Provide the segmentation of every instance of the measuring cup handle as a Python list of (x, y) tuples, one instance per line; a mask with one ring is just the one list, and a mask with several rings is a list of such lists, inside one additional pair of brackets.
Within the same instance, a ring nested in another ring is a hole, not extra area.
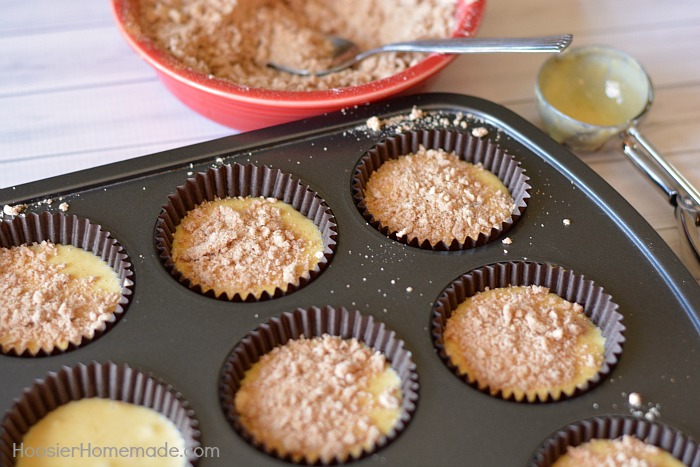
[(697, 217), (700, 218), (700, 192), (669, 162), (642, 136), (636, 126), (632, 125), (624, 134), (623, 151), (637, 167), (649, 177), (664, 193), (668, 198), (671, 204), (690, 211), (694, 211)]

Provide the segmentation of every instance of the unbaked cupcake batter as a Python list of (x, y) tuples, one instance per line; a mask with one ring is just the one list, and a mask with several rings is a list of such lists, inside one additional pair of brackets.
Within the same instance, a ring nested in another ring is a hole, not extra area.
[(386, 226), (399, 237), (417, 238), (420, 242), (427, 239), (434, 245), (442, 241), (448, 245), (455, 240), (463, 244), (467, 238), (477, 239), (480, 233), (489, 234), (493, 228), (500, 228), (503, 221), (509, 219), (516, 204), (508, 190), (498, 178), (479, 164), (471, 164), (461, 159), (453, 152), (447, 152), (441, 149), (427, 149), (421, 146), (417, 152), (386, 161), (369, 178), (364, 195), (367, 209), (382, 225)]
[(549, 394), (556, 400), (563, 394), (571, 395), (576, 388), (595, 376), (602, 366), (605, 340), (600, 330), (584, 313), (580, 305), (569, 302), (540, 286), (514, 286), (488, 290), (478, 293), (461, 303), (447, 321), (444, 332), (445, 351), (460, 372), (467, 375), (470, 382), (477, 382), (480, 388), (488, 388), (493, 395), (500, 390), (504, 398), (514, 396), (516, 400), (527, 399), (532, 402), (539, 396), (543, 401)]
[(40, 349), (50, 352), (55, 348), (64, 350), (72, 343), (78, 345), (84, 337), (90, 338), (110, 320), (118, 305), (121, 295), (121, 284), (115, 271), (105, 262), (92, 253), (70, 245), (56, 245), (46, 241), (30, 246), (25, 245), (9, 248), (0, 248), (0, 343), (4, 352), (12, 350), (20, 354), (26, 350), (35, 355)]
[(286, 291), (290, 284), (298, 284), (301, 277), (309, 275), (323, 257), (324, 246), (321, 233), (314, 223), (288, 204), (272, 198), (237, 197), (204, 202), (188, 213), (175, 230), (171, 254), (176, 269), (205, 292), (211, 289), (218, 295), (225, 293), (232, 297), (237, 294), (244, 298), (251, 294), (259, 298), (264, 291), (274, 294), (276, 288)]
[[(187, 465), (187, 458), (179, 456), (185, 453), (185, 440), (173, 422), (155, 410), (121, 401), (99, 398), (87, 398), (67, 403), (52, 411), (30, 428), (21, 440), (22, 452), (27, 455), (17, 458), (16, 467), (78, 467), (82, 466), (101, 467), (127, 467), (137, 465), (141, 467), (179, 467)], [(48, 448), (66, 448), (70, 451), (57, 452), (53, 455), (46, 455)], [(44, 455), (38, 455), (41, 449)], [(127, 447), (126, 451), (119, 450)]]
[(601, 466), (614, 467), (644, 466), (649, 467), (683, 467), (684, 464), (675, 458), (668, 452), (655, 446), (646, 443), (630, 435), (626, 435), (621, 438), (613, 440), (609, 439), (594, 439), (575, 447), (570, 446), (565, 454), (557, 459), (552, 467), (597, 467)]
[(379, 439), (391, 431), (400, 417), (402, 400), (399, 376), (389, 365), (381, 353), (373, 351), (357, 340), (326, 335), (310, 339), (298, 338), (274, 349), (263, 357), (247, 371), (235, 398), (235, 406), (243, 426), (259, 442), (282, 455), (290, 455), (296, 463), (303, 459), (313, 463), (320, 459), (324, 463), (359, 455), (363, 449), (371, 450)]

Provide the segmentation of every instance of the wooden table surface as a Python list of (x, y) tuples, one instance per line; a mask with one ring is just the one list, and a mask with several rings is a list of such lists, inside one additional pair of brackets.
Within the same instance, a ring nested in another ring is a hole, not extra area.
[[(0, 0), (0, 187), (7, 187), (64, 173), (234, 134), (235, 130), (213, 123), (183, 105), (162, 86), (152, 69), (129, 48), (114, 25), (108, 0)], [(488, 0), (479, 35), (486, 37), (573, 33), (573, 46), (596, 44), (616, 47), (636, 57), (650, 74), (656, 90), (654, 106), (641, 126), (642, 133), (695, 185), (700, 187), (700, 2), (696, 0), (677, 0), (671, 3), (654, 0), (586, 0), (553, 2), (548, 0)], [(506, 106), (540, 127), (533, 91), (536, 73), (546, 55), (474, 55), (457, 58), (426, 91), (456, 92), (485, 98)], [(696, 279), (700, 279), (700, 268), (694, 259), (682, 254), (681, 239), (670, 204), (624, 157), (617, 137), (598, 152), (578, 155), (627, 199), (684, 260)]]

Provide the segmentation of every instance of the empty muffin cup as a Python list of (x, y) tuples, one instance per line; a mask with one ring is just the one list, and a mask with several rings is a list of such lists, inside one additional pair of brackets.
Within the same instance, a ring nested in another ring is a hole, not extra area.
[[(115, 446), (116, 438), (104, 440), (93, 439), (94, 433), (84, 433), (85, 439), (80, 438), (78, 445), (67, 445), (58, 440), (45, 438), (46, 446), (36, 446), (26, 441), (25, 436), (46, 417), (54, 411), (60, 409), (64, 410), (72, 403), (116, 401), (128, 403), (130, 408), (142, 413), (140, 407), (150, 409), (148, 421), (165, 419), (162, 426), (168, 428), (172, 434), (178, 434), (180, 446), (149, 446), (142, 450), (130, 450), (135, 446), (124, 446), (133, 457), (131, 461), (137, 461), (139, 456), (146, 457), (152, 448), (155, 456), (174, 459), (181, 465), (193, 465), (197, 463), (200, 447), (198, 423), (193, 411), (183, 397), (168, 384), (153, 376), (123, 364), (90, 362), (69, 367), (64, 366), (58, 372), (51, 372), (28, 388), (18, 397), (4, 418), (0, 432), (0, 465), (13, 466), (17, 461), (16, 455), (24, 455), (29, 458), (48, 453), (50, 448), (56, 448), (53, 457), (89, 457), (117, 460), (123, 452)], [(137, 419), (132, 417), (133, 426), (126, 430), (145, 435), (152, 432), (152, 426), (137, 427)], [(71, 430), (66, 430), (74, 442), (80, 426), (73, 426)], [(99, 416), (91, 412), (90, 417)], [(176, 448), (177, 454), (169, 449)], [(22, 452), (17, 452), (19, 446)]]
[(582, 276), (558, 266), (541, 263), (515, 261), (489, 265), (472, 270), (453, 281), (439, 296), (433, 308), (432, 323), (433, 342), (441, 359), (457, 376), (471, 386), (495, 397), (518, 402), (552, 402), (575, 396), (591, 389), (601, 382), (617, 363), (624, 341), (622, 319), (617, 306), (601, 287)]
[(369, 224), (390, 238), (413, 247), (434, 250), (463, 250), (483, 245), (497, 238), (510, 229), (526, 208), (530, 190), (524, 170), (516, 160), (493, 140), (455, 131), (437, 130), (418, 130), (400, 134), (386, 139), (368, 151), (360, 160), (354, 169), (352, 182), (353, 196), (357, 207)]
[(567, 451), (571, 447), (576, 447), (594, 440), (619, 440), (626, 436), (631, 436), (648, 445), (654, 446), (665, 451), (686, 466), (693, 467), (700, 467), (700, 446), (698, 442), (673, 427), (657, 422), (629, 416), (610, 415), (581, 420), (559, 429), (543, 442), (527, 463), (528, 467), (552, 467)]
[(0, 308), (0, 340), (3, 354), (27, 357), (53, 355), (69, 351), (93, 341), (111, 329), (126, 310), (133, 287), (133, 275), (130, 259), (122, 247), (109, 233), (87, 219), (57, 213), (42, 212), (25, 214), (0, 222), (0, 263), (7, 262), (0, 269), (4, 289), (1, 300), (8, 301)]
[[(408, 424), (416, 407), (418, 396), (418, 378), (411, 354), (395, 334), (370, 316), (354, 311), (326, 306), (322, 308), (297, 309), (272, 319), (248, 334), (232, 349), (223, 369), (220, 386), (220, 399), (226, 417), (235, 431), (256, 448), (272, 456), (300, 464), (328, 464), (349, 462), (369, 455), (396, 439)], [(372, 389), (356, 389), (364, 386), (363, 373), (376, 365), (378, 370), (369, 387), (382, 387), (391, 380), (390, 391), (382, 391), (377, 399), (368, 398)], [(353, 403), (374, 404), (374, 400), (380, 401), (381, 409), (371, 415), (378, 419), (370, 423), (361, 409), (351, 407)], [(327, 410), (337, 411), (332, 427), (325, 427)], [(391, 415), (389, 425), (383, 425), (382, 410)], [(262, 430), (270, 419), (279, 429)], [(280, 360), (293, 355), (293, 361)], [(255, 393), (256, 384), (263, 386)], [(274, 378), (274, 384), (269, 384), (269, 378)], [(275, 402), (267, 407), (267, 400)]]
[(281, 170), (263, 166), (233, 164), (210, 169), (196, 174), (170, 195), (157, 220), (155, 231), (155, 242), (162, 262), (171, 275), (184, 285), (206, 296), (233, 301), (257, 301), (284, 296), (309, 284), (328, 266), (336, 248), (337, 228), (333, 214), (322, 198), (308, 186)]

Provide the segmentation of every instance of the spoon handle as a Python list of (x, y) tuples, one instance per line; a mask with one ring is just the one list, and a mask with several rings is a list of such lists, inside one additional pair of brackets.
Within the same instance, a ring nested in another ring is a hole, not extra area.
[(643, 137), (635, 125), (626, 130), (623, 146), (623, 151), (635, 164), (639, 168), (652, 179), (655, 184), (668, 196), (670, 203), (679, 207), (696, 213), (697, 219), (695, 223), (700, 225), (700, 191), (667, 160)]
[(675, 206), (675, 215), (679, 229), (683, 232), (694, 257), (700, 262), (700, 192), (669, 162), (641, 135), (634, 124), (624, 133), (623, 151), (634, 164), (638, 168), (650, 178), (654, 183), (668, 198), (670, 203)]
[(558, 52), (564, 50), (571, 43), (573, 36), (568, 34), (523, 38), (459, 38), (424, 40), (412, 41), (395, 43), (372, 49), (360, 54), (363, 58), (372, 54), (390, 51), (399, 52), (428, 52), (450, 54), (479, 53), (489, 53), (504, 52), (508, 53), (519, 52), (533, 53), (538, 52)]

